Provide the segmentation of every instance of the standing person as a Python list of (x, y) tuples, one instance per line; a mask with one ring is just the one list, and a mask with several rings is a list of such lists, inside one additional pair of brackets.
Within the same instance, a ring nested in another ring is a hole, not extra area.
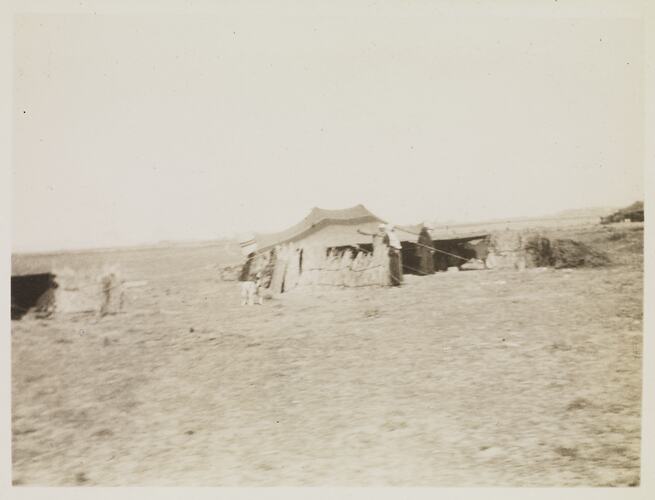
[(254, 305), (254, 300), (257, 289), (257, 285), (255, 277), (252, 271), (252, 264), (256, 254), (252, 251), (248, 256), (241, 270), (238, 280), (241, 284), (241, 305)]
[(423, 227), (420, 232), (416, 249), (417, 256), (419, 260), (419, 268), (422, 275), (435, 274), (434, 255), (435, 252), (431, 235), (426, 227)]
[(402, 256), (401, 252), (402, 248), (401, 243), (396, 234), (393, 225), (387, 224), (384, 231), (383, 242), (388, 248), (390, 264), (390, 268), (389, 268), (392, 286), (398, 286), (403, 282), (402, 260)]
[(380, 244), (380, 243), (384, 244), (388, 246), (388, 243), (384, 243), (384, 242), (386, 235), (386, 224), (382, 223), (378, 225), (378, 233), (372, 235), (373, 239), (373, 244), (374, 248)]

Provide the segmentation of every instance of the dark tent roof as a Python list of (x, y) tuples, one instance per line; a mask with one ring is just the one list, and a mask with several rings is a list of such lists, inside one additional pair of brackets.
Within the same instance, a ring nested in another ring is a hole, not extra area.
[[(370, 243), (370, 237), (361, 234), (360, 230), (368, 234), (377, 232), (378, 224), (387, 222), (371, 212), (360, 204), (350, 208), (334, 210), (323, 209), (315, 207), (301, 222), (281, 232), (266, 234), (259, 234), (255, 236), (258, 251), (265, 251), (282, 244), (299, 241), (308, 238), (311, 243), (318, 243), (328, 247), (333, 247), (355, 245), (365, 243)], [(430, 232), (433, 240), (455, 240), (468, 241), (486, 237), (490, 233), (477, 228), (472, 228), (465, 231), (445, 231), (433, 228)], [(416, 242), (424, 224), (395, 226), (396, 234), (401, 241), (408, 242)], [(315, 234), (324, 229), (320, 235)]]
[(490, 232), (485, 232), (478, 231), (474, 232), (469, 232), (456, 234), (450, 233), (437, 233), (433, 232), (431, 233), (433, 241), (458, 241), (462, 242), (478, 240), (479, 239), (483, 239), (490, 236)]
[(315, 207), (311, 211), (301, 222), (283, 231), (269, 234), (259, 234), (256, 236), (257, 246), (259, 251), (265, 250), (275, 246), (300, 240), (328, 225), (332, 224), (345, 226), (369, 223), (380, 223), (385, 222), (366, 209), (363, 205), (360, 204), (350, 208), (334, 210), (323, 209)]

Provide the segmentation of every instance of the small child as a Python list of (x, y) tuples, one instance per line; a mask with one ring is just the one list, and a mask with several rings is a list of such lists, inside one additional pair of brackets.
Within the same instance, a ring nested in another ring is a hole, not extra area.
[(241, 305), (253, 305), (254, 301), (254, 297), (257, 292), (257, 284), (253, 281), (242, 281), (241, 284)]
[(239, 278), (241, 286), (241, 305), (254, 305), (254, 297), (257, 291), (256, 279), (251, 272), (252, 263), (255, 257), (255, 253), (250, 253), (242, 268)]

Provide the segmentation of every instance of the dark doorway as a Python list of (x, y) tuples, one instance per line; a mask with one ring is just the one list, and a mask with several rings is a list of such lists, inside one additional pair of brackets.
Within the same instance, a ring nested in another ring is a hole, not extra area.
[(434, 246), (436, 250), (434, 256), (435, 270), (440, 271), (445, 271), (450, 267), (460, 267), (470, 259), (474, 258), (476, 259), (485, 260), (488, 253), (488, 238), (469, 238), (442, 240), (434, 240)]
[(417, 247), (416, 243), (403, 241), (401, 245), (402, 245), (401, 253), (402, 257), (403, 274), (422, 275), (426, 274), (420, 270), (420, 259), (417, 252)]
[(11, 320), (20, 319), (31, 309), (35, 307), (44, 309), (47, 305), (48, 298), (51, 298), (52, 292), (57, 286), (54, 275), (50, 273), (43, 273), (41, 274), (35, 274), (19, 276), (12, 276), (11, 281)]

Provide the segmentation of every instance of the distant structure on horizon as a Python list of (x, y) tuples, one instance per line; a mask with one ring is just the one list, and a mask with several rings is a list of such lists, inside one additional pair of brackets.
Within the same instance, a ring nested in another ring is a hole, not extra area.
[(628, 206), (619, 210), (601, 219), (601, 223), (605, 224), (617, 222), (644, 222), (644, 205), (642, 201), (638, 201)]

